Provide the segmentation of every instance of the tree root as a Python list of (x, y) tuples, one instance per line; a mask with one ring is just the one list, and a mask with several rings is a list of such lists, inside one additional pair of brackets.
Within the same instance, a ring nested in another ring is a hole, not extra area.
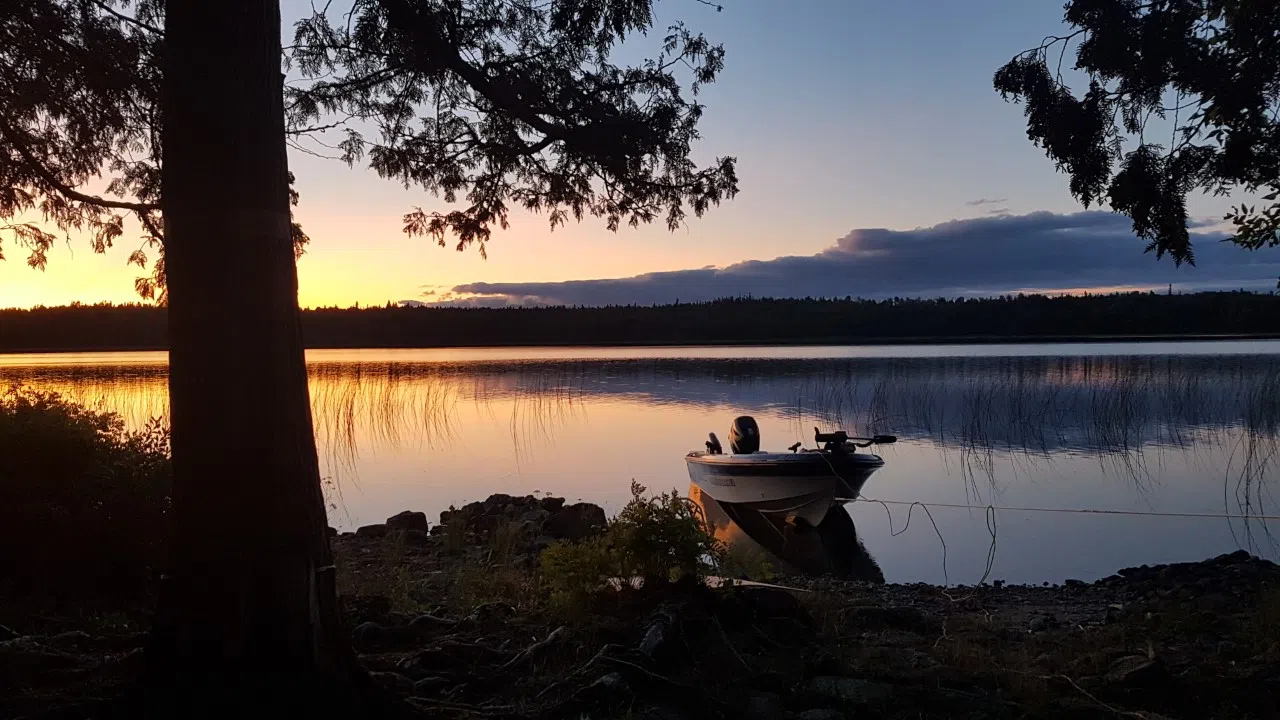
[(561, 625), (551, 632), (547, 637), (540, 641), (534, 643), (502, 665), (499, 669), (501, 671), (507, 671), (533, 658), (559, 639), (567, 630), (567, 626)]

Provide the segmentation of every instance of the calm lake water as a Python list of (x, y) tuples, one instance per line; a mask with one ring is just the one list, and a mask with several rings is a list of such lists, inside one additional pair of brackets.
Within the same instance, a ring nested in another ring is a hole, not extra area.
[[(683, 454), (701, 446), (709, 430), (724, 437), (734, 416), (749, 413), (761, 424), (764, 448), (782, 449), (798, 440), (812, 446), (813, 427), (896, 434), (900, 442), (878, 451), (888, 462), (863, 489), (868, 500), (847, 506), (858, 537), (889, 582), (973, 583), (983, 578), (1033, 582), (1099, 578), (1128, 565), (1195, 560), (1243, 548), (1273, 559), (1280, 557), (1276, 494), (1280, 429), (1280, 341), (1232, 342), (749, 348), (550, 348), (315, 351), (308, 353), (316, 429), (334, 525), (344, 529), (379, 521), (403, 509), (424, 510), (433, 520), (440, 510), (496, 493), (551, 493), (619, 509), (634, 479), (652, 489), (690, 490)], [(79, 353), (0, 356), (0, 385), (15, 383), (57, 391), (79, 402), (117, 412), (133, 427), (167, 412), (165, 353)]]

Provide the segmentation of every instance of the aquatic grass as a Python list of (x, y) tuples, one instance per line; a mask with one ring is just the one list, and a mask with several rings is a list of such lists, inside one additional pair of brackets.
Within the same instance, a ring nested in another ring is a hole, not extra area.
[[(998, 479), (1039, 475), (1060, 452), (1092, 455), (1101, 471), (1145, 494), (1155, 491), (1169, 459), (1190, 463), (1203, 456), (1205, 476), (1222, 478), (1225, 505), (1254, 517), (1274, 507), (1275, 439), (1280, 433), (1280, 359), (1267, 356), (1220, 357), (980, 357), (819, 360), (688, 360), (314, 363), (309, 367), (316, 432), (334, 504), (342, 506), (342, 491), (358, 484), (361, 459), (385, 452), (454, 447), (462, 440), (460, 409), (468, 406), (480, 415), (500, 413), (509, 435), (501, 442), (524, 464), (535, 450), (552, 447), (567, 425), (582, 422), (592, 401), (617, 398), (776, 414), (794, 428), (795, 439), (809, 440), (813, 425), (838, 426), (864, 433), (887, 432), (936, 446), (948, 471), (959, 475), (970, 497), (978, 501), (999, 495)], [(165, 369), (160, 367), (4, 368), (5, 377), (21, 376), (46, 387), (63, 387), (93, 407), (122, 408), (126, 427), (140, 427), (143, 413), (164, 409)], [(1266, 543), (1266, 527), (1236, 527), (1243, 545)], [(1229, 474), (1217, 456), (1232, 457)]]

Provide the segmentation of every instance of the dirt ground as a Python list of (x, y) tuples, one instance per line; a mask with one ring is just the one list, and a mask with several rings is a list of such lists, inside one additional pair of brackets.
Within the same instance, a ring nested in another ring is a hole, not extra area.
[[(409, 519), (334, 537), (343, 601), (358, 651), (376, 680), (430, 718), (721, 718), (823, 720), (846, 718), (1274, 718), (1280, 705), (1280, 567), (1242, 552), (1196, 563), (1127, 569), (1101, 581), (1050, 587), (878, 585), (823, 578), (777, 578), (773, 582), (790, 588), (734, 586), (711, 589), (697, 582), (607, 591), (586, 605), (567, 607), (549, 604), (535, 558), (549, 538), (539, 532), (508, 537), (476, 522), (465, 532), (419, 527)], [(0, 616), (0, 718), (85, 717), (137, 674), (146, 615), (21, 614), (6, 609)], [(554, 526), (562, 536), (588, 531), (597, 518), (585, 510), (566, 521), (559, 506), (532, 513), (528, 497), (500, 515), (525, 518), (535, 532)]]

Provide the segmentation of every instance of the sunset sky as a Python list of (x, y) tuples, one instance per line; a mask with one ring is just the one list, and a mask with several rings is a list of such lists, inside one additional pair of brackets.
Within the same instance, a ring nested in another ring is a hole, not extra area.
[[(1199, 230), (1200, 267), (1179, 269), (1142, 253), (1144, 243), (1129, 234), (1125, 220), (1082, 211), (1067, 192), (1067, 181), (1026, 138), (1021, 108), (1006, 104), (991, 88), (992, 73), (1011, 56), (1061, 28), (1061, 0), (795, 0), (724, 0), (721, 14), (693, 0), (661, 0), (659, 28), (678, 18), (727, 47), (726, 70), (700, 97), (707, 105), (697, 157), (738, 156), (741, 194), (675, 234), (660, 225), (611, 233), (594, 219), (549, 232), (545, 216), (514, 214), (510, 231), (495, 231), (486, 261), (473, 250), (461, 253), (401, 234), (401, 214), (415, 205), (439, 209), (443, 204), (419, 190), (407, 190), (368, 171), (294, 152), (291, 158), (302, 199), (297, 215), (314, 242), (300, 264), (303, 306), (470, 299), (486, 302), (659, 302), (747, 292), (757, 295), (888, 295), (989, 294), (1018, 289), (1054, 290), (1126, 287), (1274, 287), (1280, 264), (1278, 253), (1251, 254), (1215, 242), (1220, 229), (1208, 223)], [(0, 306), (135, 300), (127, 241), (104, 257), (75, 242), (56, 249), (44, 274), (27, 268), (20, 251), (6, 243), (6, 260), (0, 263)], [(1191, 212), (1210, 221), (1221, 216), (1230, 199), (1195, 197)], [(309, 2), (283, 0), (286, 25), (306, 12)]]

